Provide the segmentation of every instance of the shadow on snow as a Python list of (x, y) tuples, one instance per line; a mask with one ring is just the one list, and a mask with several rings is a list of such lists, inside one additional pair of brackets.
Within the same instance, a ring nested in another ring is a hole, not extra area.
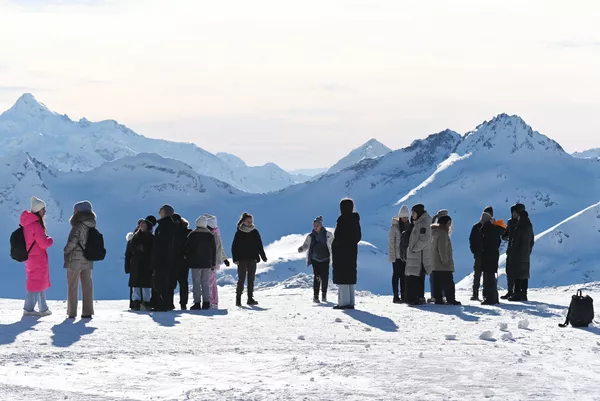
[(76, 321), (73, 319), (65, 319), (63, 322), (52, 327), (52, 342), (54, 346), (61, 347), (69, 347), (81, 340), (83, 336), (92, 334), (97, 328), (95, 327), (88, 327), (89, 320), (82, 320)]
[(381, 316), (372, 314), (372, 313), (360, 310), (344, 310), (344, 313), (350, 317), (364, 324), (381, 330), (387, 332), (396, 332), (399, 328), (394, 321), (386, 317)]
[(27, 331), (33, 330), (35, 325), (39, 323), (39, 317), (22, 317), (21, 320), (14, 323), (8, 324), (0, 324), (0, 345), (5, 345), (13, 343), (19, 335)]

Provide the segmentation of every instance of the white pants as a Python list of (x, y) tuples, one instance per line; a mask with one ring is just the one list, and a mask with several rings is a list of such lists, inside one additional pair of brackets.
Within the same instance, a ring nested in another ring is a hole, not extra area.
[(192, 269), (193, 296), (194, 300), (194, 304), (200, 304), (203, 302), (210, 302), (210, 286), (209, 281), (211, 273), (211, 269)]
[(150, 302), (151, 298), (151, 288), (133, 288), (132, 301), (137, 301)]
[(343, 306), (355, 306), (355, 285), (338, 285), (338, 305)]

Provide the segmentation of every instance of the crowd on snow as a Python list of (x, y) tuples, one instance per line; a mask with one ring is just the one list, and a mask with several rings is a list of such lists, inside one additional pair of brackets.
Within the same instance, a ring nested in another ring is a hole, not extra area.
[[(194, 227), (168, 204), (159, 209), (159, 219), (151, 216), (138, 220), (136, 228), (126, 236), (125, 273), (129, 275), (130, 309), (163, 312), (175, 309), (175, 294), (178, 285), (180, 308), (186, 311), (189, 301), (189, 278), (191, 269), (193, 295), (192, 310), (218, 308), (218, 288), (216, 274), (222, 264), (230, 266), (221, 238), (216, 216), (206, 214), (197, 218)], [(416, 306), (425, 304), (425, 276), (430, 276), (431, 302), (438, 304), (460, 305), (455, 296), (454, 269), (452, 242), (452, 219), (447, 210), (441, 210), (432, 218), (421, 203), (409, 208), (403, 205), (398, 216), (393, 218), (388, 237), (388, 254), (393, 266), (392, 286), (394, 294), (393, 302)], [(533, 228), (524, 205), (518, 203), (511, 208), (512, 215), (506, 226), (502, 220), (495, 220), (492, 207), (486, 208), (470, 234), (470, 247), (474, 257), (474, 279), (472, 300), (479, 300), (480, 281), (483, 274), (483, 305), (494, 305), (499, 303), (496, 277), (502, 241), (508, 241), (506, 270), (508, 282), (508, 293), (502, 297), (511, 301), (527, 301), (530, 257), (534, 242)], [(307, 254), (307, 266), (312, 266), (314, 274), (314, 302), (326, 302), (330, 267), (333, 267), (333, 281), (338, 287), (338, 301), (334, 309), (354, 309), (357, 274), (358, 245), (361, 240), (360, 218), (352, 199), (346, 198), (340, 202), (340, 213), (334, 233), (325, 230), (321, 216), (314, 219), (312, 231), (297, 251)], [(67, 316), (74, 319), (77, 315), (79, 283), (83, 300), (82, 318), (91, 318), (94, 313), (92, 275), (94, 261), (102, 260), (104, 256), (92, 256), (92, 248), (103, 247), (97, 241), (96, 216), (89, 201), (75, 203), (70, 221), (72, 228), (64, 249), (64, 266), (66, 270), (68, 286)], [(24, 238), (26, 281), (26, 297), (23, 315), (44, 316), (51, 314), (46, 301), (45, 291), (51, 286), (47, 249), (54, 244), (45, 227), (46, 203), (32, 196), (30, 210), (22, 212), (20, 224)], [(232, 260), (237, 267), (236, 305), (240, 307), (247, 279), (247, 305), (258, 305), (254, 297), (254, 284), (258, 262), (267, 260), (261, 237), (250, 214), (244, 213), (239, 220), (231, 249)]]

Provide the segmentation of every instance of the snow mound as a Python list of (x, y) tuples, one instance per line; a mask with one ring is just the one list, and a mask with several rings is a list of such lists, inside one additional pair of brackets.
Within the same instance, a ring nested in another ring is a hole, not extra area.
[(490, 330), (486, 331), (485, 331), (480, 334), (479, 337), (481, 340), (490, 341), (492, 342), (497, 340), (494, 337), (494, 332)]
[(524, 319), (519, 321), (518, 326), (519, 329), (523, 329), (525, 330), (529, 328), (530, 324), (530, 323), (528, 319)]

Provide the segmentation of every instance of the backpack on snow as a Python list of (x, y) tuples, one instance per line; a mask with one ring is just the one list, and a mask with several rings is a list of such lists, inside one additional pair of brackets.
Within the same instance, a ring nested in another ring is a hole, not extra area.
[(89, 261), (101, 261), (105, 259), (106, 254), (106, 250), (104, 246), (104, 242), (103, 235), (95, 228), (90, 228), (88, 232), (88, 236), (85, 248), (84, 248), (79, 241), (79, 245), (83, 252), (85, 259)]
[(23, 226), (19, 226), (19, 228), (12, 233), (10, 239), (10, 247), (11, 245), (10, 254), (12, 259), (18, 262), (24, 262), (28, 260), (28, 256), (32, 249), (35, 244), (35, 240), (32, 244), (29, 249), (26, 247), (26, 243)]
[(568, 310), (566, 319), (564, 324), (559, 324), (560, 327), (566, 327), (570, 324), (574, 327), (588, 327), (589, 324), (593, 322), (594, 316), (593, 299), (587, 295), (584, 297), (581, 290), (577, 290), (579, 291), (573, 296)]

